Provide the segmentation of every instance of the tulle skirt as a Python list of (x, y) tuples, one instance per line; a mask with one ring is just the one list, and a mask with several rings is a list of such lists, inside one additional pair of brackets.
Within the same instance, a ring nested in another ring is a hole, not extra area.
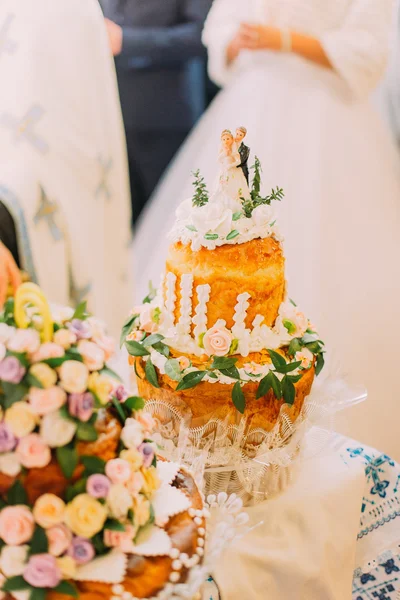
[(192, 171), (199, 169), (211, 186), (215, 179), (220, 135), (224, 128), (248, 127), (245, 143), (251, 147), (251, 162), (256, 154), (262, 162), (264, 191), (277, 186), (284, 188), (285, 198), (275, 206), (278, 224), (283, 234), (289, 295), (314, 322), (326, 343), (329, 354), (339, 361), (342, 369), (355, 381), (365, 385), (370, 393), (368, 403), (352, 411), (349, 430), (351, 434), (400, 457), (396, 424), (400, 416), (400, 377), (398, 384), (397, 370), (400, 288), (400, 160), (385, 128), (369, 103), (356, 101), (336, 74), (293, 56), (268, 54), (259, 63), (242, 72), (218, 96), (185, 144), (157, 190), (138, 227), (135, 244), (136, 281), (138, 297), (146, 294), (148, 280), (157, 284), (163, 270), (168, 243), (167, 234), (172, 225), (177, 204), (192, 194)]

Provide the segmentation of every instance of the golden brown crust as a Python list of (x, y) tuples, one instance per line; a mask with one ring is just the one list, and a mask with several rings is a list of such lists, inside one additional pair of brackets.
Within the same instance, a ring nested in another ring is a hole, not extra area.
[[(232, 424), (236, 418), (236, 412), (231, 399), (232, 385), (218, 383), (202, 382), (192, 389), (181, 391), (176, 391), (177, 383), (171, 380), (168, 376), (159, 374), (160, 389), (155, 388), (144, 378), (143, 363), (142, 359), (136, 358), (136, 365), (137, 371), (141, 379), (137, 378), (139, 394), (145, 399), (159, 399), (169, 403), (192, 419), (192, 426), (197, 426), (205, 423), (212, 417), (223, 418), (230, 417)], [(283, 399), (277, 400), (271, 389), (263, 398), (256, 399), (258, 384), (254, 382), (249, 382), (242, 387), (246, 400), (246, 406), (245, 415), (249, 429), (261, 428), (269, 432), (277, 422), (281, 408), (284, 403)], [(300, 413), (305, 399), (310, 393), (316, 370), (312, 366), (295, 385), (296, 393), (294, 404), (287, 408), (287, 415), (294, 421)]]
[[(192, 274), (194, 278), (194, 289), (200, 284), (209, 284), (211, 288), (207, 314), (207, 327), (212, 327), (219, 318), (226, 319), (228, 329), (234, 325), (233, 318), (238, 295), (246, 292), (250, 294), (249, 305), (245, 326), (250, 327), (256, 315), (263, 315), (268, 326), (274, 325), (279, 308), (285, 297), (285, 277), (284, 270), (285, 262), (281, 246), (273, 237), (250, 241), (244, 244), (227, 245), (219, 247), (212, 251), (203, 248), (194, 252), (190, 246), (177, 243), (170, 247), (165, 271), (174, 273), (178, 279), (175, 318), (177, 322), (180, 315), (180, 295), (179, 282), (181, 274)], [(193, 307), (195, 308), (198, 302), (197, 294), (194, 290)]]

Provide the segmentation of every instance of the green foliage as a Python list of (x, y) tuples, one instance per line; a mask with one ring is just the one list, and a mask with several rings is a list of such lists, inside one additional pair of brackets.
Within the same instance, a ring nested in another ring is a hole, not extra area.
[(125, 531), (125, 527), (119, 520), (108, 518), (105, 523), (104, 528), (113, 531), (123, 532)]
[(144, 298), (143, 303), (143, 304), (150, 303), (153, 301), (156, 295), (156, 290), (153, 286), (151, 281), (149, 281), (149, 291), (148, 295)]
[(75, 319), (85, 320), (86, 319), (91, 315), (87, 311), (87, 301), (82, 301), (76, 308), (72, 318)]
[(283, 190), (280, 188), (272, 189), (270, 194), (265, 197), (261, 195), (261, 176), (262, 170), (260, 161), (256, 155), (255, 159), (255, 163), (250, 169), (254, 169), (254, 173), (251, 192), (250, 193), (250, 199), (242, 201), (243, 209), (246, 217), (250, 218), (254, 209), (261, 205), (270, 205), (272, 201), (281, 201), (284, 196)]
[(135, 342), (137, 341), (129, 340), (131, 341), (126, 341), (125, 344), (127, 350), (130, 355), (135, 356), (146, 356), (150, 355), (150, 352), (139, 342)]
[(243, 391), (241, 387), (240, 381), (237, 381), (234, 386), (232, 390), (232, 400), (234, 405), (238, 411), (242, 414), (244, 414), (246, 404), (245, 397)]
[(56, 457), (59, 464), (66, 478), (69, 479), (71, 478), (76, 467), (78, 463), (79, 459), (77, 451), (75, 447), (65, 446), (56, 449)]
[(105, 474), (105, 461), (99, 457), (87, 455), (82, 455), (80, 459), (85, 468), (85, 475), (89, 476), (93, 474)]
[(209, 195), (204, 181), (204, 177), (201, 176), (199, 168), (193, 174), (194, 178), (193, 185), (195, 189), (195, 192), (193, 196), (192, 201), (193, 206), (201, 207), (208, 203), (209, 199)]
[(61, 581), (59, 585), (51, 591), (57, 592), (56, 593), (70, 596), (74, 598), (79, 598), (79, 593), (75, 585), (74, 585), (68, 581), (64, 580), (65, 581)]
[(94, 426), (89, 423), (85, 423), (81, 422), (78, 426), (76, 433), (76, 438), (81, 441), (90, 442), (96, 441), (98, 438), (98, 433)]
[(178, 385), (176, 389), (178, 391), (183, 390), (190, 389), (197, 386), (203, 379), (206, 375), (208, 371), (194, 371), (196, 372), (191, 372), (184, 376)]
[(32, 536), (29, 547), (29, 555), (40, 554), (48, 552), (48, 539), (45, 530), (41, 527), (37, 525)]
[(5, 303), (2, 311), (0, 314), (0, 323), (6, 323), (6, 324), (11, 326), (15, 326), (14, 315), (14, 300), (13, 298), (9, 298)]
[(139, 315), (131, 315), (125, 322), (122, 329), (120, 339), (120, 349), (125, 344), (126, 338), (132, 330), (136, 321), (137, 320)]
[(146, 378), (153, 387), (159, 388), (160, 386), (158, 382), (158, 379), (156, 371), (154, 366), (150, 358), (146, 361), (145, 370)]
[(21, 482), (17, 479), (9, 490), (7, 494), (7, 504), (12, 505), (21, 505), (19, 504), (28, 505), (28, 500), (26, 492)]
[(166, 374), (171, 379), (175, 381), (180, 381), (182, 377), (181, 369), (179, 363), (177, 359), (168, 359), (165, 365), (165, 370)]

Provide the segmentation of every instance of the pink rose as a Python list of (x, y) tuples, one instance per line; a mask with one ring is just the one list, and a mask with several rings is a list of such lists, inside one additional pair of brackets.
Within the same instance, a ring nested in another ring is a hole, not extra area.
[(21, 505), (15, 505), (4, 508), (0, 513), (0, 536), (7, 545), (21, 545), (30, 540), (33, 534), (35, 524), (33, 514), (27, 506)]
[(134, 538), (136, 533), (136, 529), (131, 525), (125, 525), (125, 531), (114, 531), (107, 529), (104, 530), (104, 544), (109, 547), (118, 547), (122, 549), (125, 547), (131, 547)]
[(62, 575), (56, 561), (55, 557), (49, 554), (36, 554), (31, 556), (27, 565), (24, 570), (23, 575), (26, 582), (36, 588), (53, 588), (57, 586), (62, 579)]
[(47, 465), (48, 465), (51, 459), (51, 452), (49, 447), (45, 443), (39, 435), (35, 433), (31, 433), (20, 440), (16, 450), (17, 455), (22, 465), (27, 468), (42, 468)]
[(52, 555), (57, 557), (60, 556), (66, 552), (70, 545), (72, 540), (72, 533), (64, 524), (60, 524), (47, 529), (46, 532), (49, 544), (49, 553)]
[(216, 356), (224, 356), (228, 354), (233, 338), (231, 332), (223, 326), (218, 327), (214, 326), (213, 328), (209, 329), (206, 333), (203, 338), (203, 343), (205, 351), (209, 356), (215, 355)]
[(117, 458), (111, 460), (107, 462), (105, 469), (105, 473), (112, 483), (123, 483), (127, 482), (130, 478), (131, 474), (131, 467), (128, 461), (123, 459)]
[(109, 336), (104, 335), (102, 336), (94, 338), (94, 342), (103, 350), (105, 357), (105, 361), (109, 361), (114, 354), (115, 350), (115, 342), (113, 338)]
[(177, 359), (178, 360), (179, 366), (182, 371), (190, 367), (191, 366), (191, 362), (190, 361), (187, 357), (183, 356), (182, 356)]
[(64, 356), (65, 354), (64, 348), (60, 345), (52, 342), (47, 342), (42, 344), (38, 350), (32, 357), (32, 362), (41, 362), (53, 358), (59, 358)]
[(38, 332), (35, 329), (29, 328), (27, 329), (18, 329), (8, 342), (8, 349), (14, 352), (23, 353), (27, 352), (31, 354), (36, 352), (40, 345), (40, 337)]
[(54, 386), (47, 389), (42, 389), (31, 387), (29, 393), (29, 398), (31, 409), (33, 413), (41, 416), (55, 411), (65, 404), (67, 397), (66, 392), (58, 386)]
[(145, 336), (145, 332), (141, 330), (137, 330), (133, 331), (126, 337), (127, 341), (135, 341), (139, 342), (143, 340)]
[(137, 412), (135, 416), (137, 420), (142, 427), (144, 431), (146, 434), (150, 434), (155, 428), (156, 424), (154, 419), (151, 415), (151, 414), (145, 411), (139, 411), (141, 412)]
[(148, 333), (154, 333), (158, 329), (158, 325), (153, 321), (152, 317), (153, 313), (153, 309), (150, 304), (146, 304), (141, 308), (140, 317), (140, 325), (143, 330)]
[(56, 344), (67, 350), (74, 344), (76, 343), (77, 339), (76, 335), (72, 332), (67, 329), (59, 329), (54, 335), (53, 339)]
[(105, 359), (105, 354), (103, 350), (95, 343), (87, 340), (80, 340), (78, 343), (78, 350), (82, 356), (84, 363), (90, 371), (97, 371), (103, 368)]
[(141, 472), (137, 471), (137, 472), (133, 473), (129, 481), (127, 482), (126, 486), (128, 490), (132, 496), (137, 496), (144, 486), (145, 485), (145, 481), (143, 476)]

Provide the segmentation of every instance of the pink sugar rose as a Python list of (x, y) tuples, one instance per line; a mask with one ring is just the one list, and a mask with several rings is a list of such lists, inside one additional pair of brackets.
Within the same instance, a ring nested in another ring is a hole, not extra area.
[(97, 371), (103, 368), (105, 359), (105, 354), (103, 350), (95, 343), (87, 340), (80, 340), (78, 343), (78, 350), (82, 357), (85, 365), (87, 366), (90, 371)]
[(115, 342), (113, 338), (109, 336), (103, 335), (104, 336), (95, 337), (94, 342), (104, 351), (105, 361), (109, 361), (114, 354), (115, 350)]
[(158, 325), (154, 322), (152, 318), (153, 314), (153, 309), (150, 304), (146, 304), (141, 307), (140, 316), (140, 325), (143, 330), (148, 333), (154, 333), (158, 329)]
[(4, 344), (5, 343), (0, 342), (0, 363), (3, 360), (6, 354), (6, 348)]
[(67, 399), (67, 394), (60, 386), (54, 386), (47, 389), (30, 388), (29, 395), (30, 406), (33, 413), (41, 416), (56, 411), (64, 405)]
[(89, 495), (97, 499), (102, 498), (106, 498), (109, 492), (111, 486), (111, 482), (109, 478), (102, 474), (93, 474), (88, 477), (86, 486), (86, 490)]
[(122, 549), (125, 547), (131, 547), (134, 537), (136, 533), (136, 529), (131, 525), (125, 525), (125, 531), (114, 531), (107, 529), (104, 530), (104, 544), (109, 547), (117, 547)]
[(36, 352), (39, 348), (40, 344), (40, 338), (39, 334), (36, 330), (31, 328), (21, 329), (16, 330), (15, 334), (10, 338), (7, 345), (9, 350), (20, 353), (26, 353), (32, 354)]
[(29, 541), (33, 534), (35, 524), (33, 515), (29, 508), (23, 505), (15, 505), (13, 506), (8, 506), (0, 512), (0, 538), (8, 545), (12, 545), (17, 546)]
[(27, 565), (24, 570), (23, 575), (26, 582), (36, 588), (54, 588), (62, 581), (62, 575), (56, 561), (55, 557), (49, 554), (36, 554), (31, 556)]
[(126, 486), (128, 490), (131, 494), (133, 496), (137, 496), (144, 486), (145, 484), (145, 480), (141, 472), (137, 471), (137, 472), (133, 473), (129, 481), (127, 482)]
[(16, 452), (21, 464), (27, 468), (42, 468), (49, 464), (51, 457), (51, 453), (50, 449), (42, 439), (39, 434), (31, 433), (19, 441)]
[(65, 354), (64, 348), (60, 345), (53, 342), (47, 342), (42, 344), (38, 350), (32, 357), (32, 362), (39, 362), (53, 358), (59, 358), (64, 356)]
[(105, 469), (105, 473), (112, 483), (123, 483), (127, 482), (130, 478), (131, 474), (131, 467), (128, 461), (123, 459), (117, 458), (111, 460), (107, 462)]
[(215, 326), (206, 332), (203, 338), (203, 345), (206, 353), (210, 356), (214, 355), (219, 357), (227, 355), (229, 351), (233, 338), (232, 334), (228, 329), (223, 326)]
[(52, 555), (57, 557), (60, 556), (66, 552), (70, 545), (72, 540), (72, 533), (64, 524), (60, 524), (47, 529), (46, 532), (49, 544), (49, 553)]

